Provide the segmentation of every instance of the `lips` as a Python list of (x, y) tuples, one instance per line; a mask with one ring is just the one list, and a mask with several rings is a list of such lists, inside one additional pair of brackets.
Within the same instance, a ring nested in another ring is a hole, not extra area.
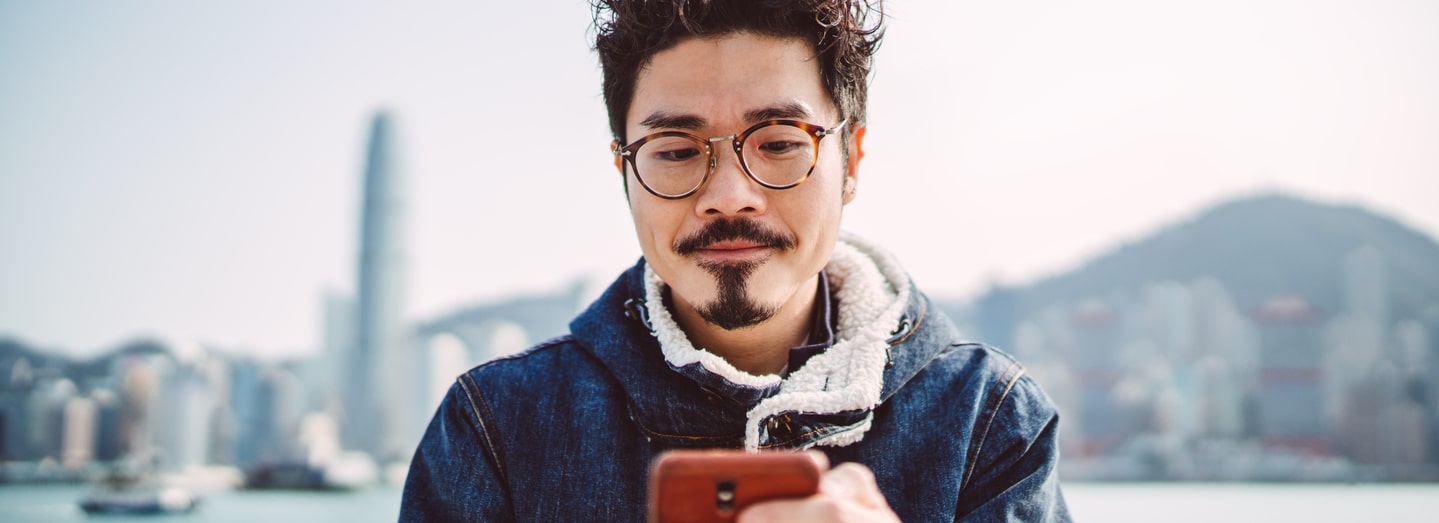
[(739, 250), (758, 248), (768, 248), (769, 246), (761, 243), (748, 241), (736, 240), (716, 242), (701, 248), (701, 250), (716, 250), (720, 251)]
[(676, 254), (683, 256), (695, 255), (705, 257), (752, 259), (756, 256), (767, 256), (767, 252), (788, 250), (795, 248), (795, 241), (792, 236), (770, 228), (753, 219), (741, 218), (719, 219), (708, 223), (699, 230), (691, 234), (677, 239), (673, 248)]
[(694, 254), (702, 260), (713, 262), (739, 262), (756, 261), (768, 257), (771, 246), (759, 243), (746, 241), (721, 241), (699, 249)]

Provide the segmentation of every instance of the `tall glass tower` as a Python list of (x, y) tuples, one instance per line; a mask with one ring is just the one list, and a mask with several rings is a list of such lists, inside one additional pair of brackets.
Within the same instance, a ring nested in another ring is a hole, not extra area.
[(395, 150), (393, 117), (381, 110), (372, 119), (366, 156), (357, 288), (358, 292), (353, 353), (347, 358), (343, 378), (345, 413), (343, 436), (345, 447), (366, 452), (383, 461), (397, 451), (392, 428), (397, 420), (396, 399), (400, 384), (395, 381), (405, 375), (396, 368), (403, 365), (402, 349), (407, 341), (403, 319), (405, 259), (404, 252), (404, 206), (400, 175)]

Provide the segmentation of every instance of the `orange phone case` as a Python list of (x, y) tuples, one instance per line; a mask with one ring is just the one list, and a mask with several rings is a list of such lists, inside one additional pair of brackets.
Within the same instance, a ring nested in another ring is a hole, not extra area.
[(751, 453), (735, 450), (677, 450), (664, 453), (653, 462), (649, 484), (649, 522), (654, 523), (697, 522), (732, 522), (738, 512), (753, 503), (771, 499), (807, 497), (818, 492), (820, 477), (828, 467), (828, 459), (820, 452), (769, 452)]

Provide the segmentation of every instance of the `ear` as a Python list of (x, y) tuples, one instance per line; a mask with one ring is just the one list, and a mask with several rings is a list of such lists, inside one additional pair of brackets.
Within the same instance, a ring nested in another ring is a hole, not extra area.
[(616, 140), (611, 143), (610, 149), (614, 158), (615, 166), (621, 177), (621, 189), (625, 196), (627, 206), (631, 204), (628, 189), (628, 181), (624, 166), (623, 157), (617, 154), (621, 146), (619, 141)]
[(616, 140), (611, 142), (610, 146), (610, 150), (614, 159), (615, 166), (622, 176), (624, 175), (623, 157), (618, 154), (619, 150), (621, 146), (618, 140)]
[(843, 203), (848, 204), (854, 199), (857, 186), (859, 163), (864, 158), (863, 141), (868, 128), (864, 126), (859, 126), (854, 130), (852, 142), (848, 149), (848, 170), (845, 175), (843, 187)]

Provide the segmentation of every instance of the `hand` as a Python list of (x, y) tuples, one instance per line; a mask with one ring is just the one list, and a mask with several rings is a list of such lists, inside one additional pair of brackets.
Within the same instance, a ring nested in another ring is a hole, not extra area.
[(883, 495), (879, 490), (872, 471), (863, 465), (851, 462), (842, 464), (830, 470), (822, 476), (818, 493), (807, 498), (792, 500), (778, 500), (755, 504), (738, 515), (737, 523), (801, 522), (805, 521), (828, 522), (899, 522), (897, 515), (890, 509)]

